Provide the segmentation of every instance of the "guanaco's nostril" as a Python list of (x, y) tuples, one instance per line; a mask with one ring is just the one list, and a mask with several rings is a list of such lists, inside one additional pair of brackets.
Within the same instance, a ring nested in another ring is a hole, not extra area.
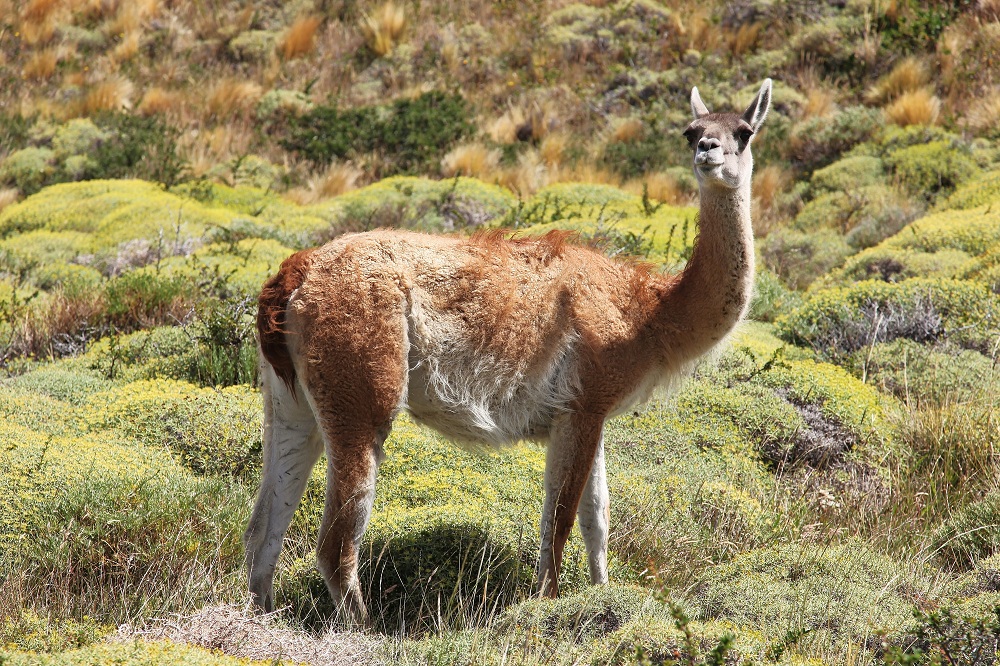
[(703, 150), (710, 150), (721, 146), (721, 142), (717, 139), (713, 138), (704, 137), (699, 140), (698, 147)]

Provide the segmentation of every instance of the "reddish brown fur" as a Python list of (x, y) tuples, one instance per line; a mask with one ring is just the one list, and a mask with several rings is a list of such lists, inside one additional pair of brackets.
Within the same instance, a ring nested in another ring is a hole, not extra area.
[(286, 308), (290, 295), (301, 286), (312, 263), (312, 257), (315, 247), (295, 253), (283, 261), (278, 272), (264, 283), (258, 302), (257, 327), (261, 352), (265, 359), (274, 369), (277, 375), (293, 393), (296, 376), (295, 369), (286, 342)]

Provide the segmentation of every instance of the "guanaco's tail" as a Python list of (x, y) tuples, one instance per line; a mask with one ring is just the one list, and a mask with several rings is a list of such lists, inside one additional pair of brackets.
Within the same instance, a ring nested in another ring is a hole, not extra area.
[(314, 248), (294, 253), (284, 260), (278, 272), (264, 283), (259, 299), (257, 322), (258, 337), (262, 355), (293, 394), (296, 374), (285, 336), (286, 310), (289, 298), (294, 291), (300, 287), (311, 265)]

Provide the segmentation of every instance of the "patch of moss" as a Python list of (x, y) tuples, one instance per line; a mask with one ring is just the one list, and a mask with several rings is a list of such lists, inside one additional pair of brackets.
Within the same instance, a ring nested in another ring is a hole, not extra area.
[(0, 651), (0, 657), (10, 666), (88, 666), (94, 664), (120, 664), (127, 666), (243, 666), (272, 664), (273, 660), (257, 661), (225, 655), (219, 652), (183, 644), (161, 641), (155, 642), (136, 641), (132, 642), (101, 643), (89, 647), (48, 655), (43, 655), (12, 651)]
[(700, 620), (724, 619), (738, 625), (754, 627), (768, 636), (779, 636), (791, 631), (809, 630), (817, 633), (813, 640), (821, 640), (824, 632), (828, 641), (831, 633), (857, 644), (869, 644), (878, 628), (890, 629), (900, 626), (911, 616), (913, 607), (911, 590), (918, 590), (921, 595), (934, 596), (933, 580), (926, 571), (902, 569), (899, 563), (859, 543), (850, 542), (839, 546), (814, 546), (800, 545), (774, 546), (749, 552), (736, 558), (731, 562), (706, 569), (696, 594), (701, 606)]
[(36, 653), (56, 653), (88, 646), (96, 642), (113, 631), (113, 627), (101, 624), (91, 617), (85, 617), (80, 620), (47, 617), (42, 617), (31, 609), (20, 609), (20, 613), (4, 618), (0, 625), (0, 647), (0, 659), (3, 654), (2, 649)]

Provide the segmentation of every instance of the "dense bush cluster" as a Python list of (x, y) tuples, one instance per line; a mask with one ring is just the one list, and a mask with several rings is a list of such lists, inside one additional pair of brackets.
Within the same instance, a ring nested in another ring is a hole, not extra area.
[(378, 175), (408, 174), (424, 172), (437, 163), (450, 146), (470, 134), (469, 110), (461, 95), (434, 91), (411, 99), (399, 100), (387, 107), (374, 106), (343, 110), (327, 106), (318, 106), (303, 115), (289, 119), (286, 138), (282, 139), (282, 145), (316, 165), (326, 165), (338, 158), (356, 157), (366, 153), (376, 153), (386, 160), (386, 165)]

